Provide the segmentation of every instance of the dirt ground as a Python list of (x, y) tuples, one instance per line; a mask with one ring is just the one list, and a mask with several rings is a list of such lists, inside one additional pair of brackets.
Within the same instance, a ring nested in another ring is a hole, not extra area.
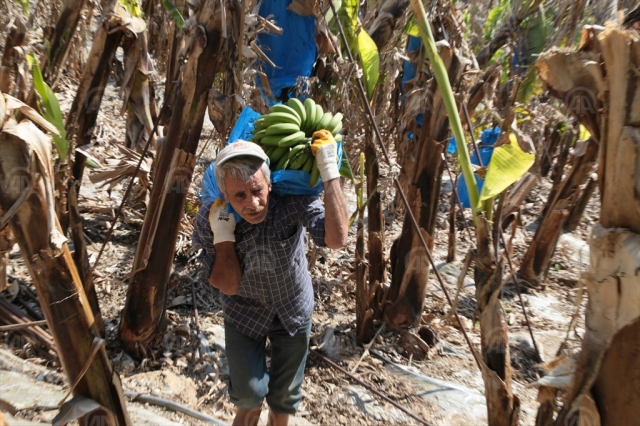
[[(117, 226), (96, 272), (96, 286), (108, 336), (108, 351), (127, 391), (163, 396), (229, 423), (233, 417), (233, 407), (227, 395), (228, 373), (224, 352), (223, 319), (217, 291), (206, 283), (206, 275), (190, 251), (190, 225), (198, 205), (195, 192), (200, 186), (202, 173), (215, 155), (216, 141), (209, 141), (210, 125), (205, 125), (201, 145), (207, 147), (199, 160), (188, 200), (189, 210), (180, 236), (168, 300), (166, 331), (162, 342), (148, 349), (148, 356), (142, 362), (134, 361), (123, 352), (117, 339), (119, 314), (124, 305), (129, 274), (142, 221), (142, 202), (129, 202), (125, 211), (126, 219)], [(409, 352), (402, 346), (402, 331), (382, 329), (368, 349), (358, 345), (355, 339), (355, 300), (354, 261), (355, 233), (352, 229), (347, 248), (340, 250), (309, 248), (316, 304), (311, 346), (418, 416), (433, 424), (476, 424), (482, 416), (466, 415), (464, 406), (445, 409), (427, 394), (417, 375), (402, 374), (389, 361), (405, 367), (407, 371), (463, 386), (467, 391), (484, 392), (482, 378), (458, 326), (447, 319), (448, 303), (433, 273), (430, 277), (422, 324), (436, 335), (428, 352)], [(580, 252), (597, 217), (599, 195), (596, 191), (577, 231), (561, 240), (553, 257), (544, 289), (524, 289), (523, 298), (538, 345), (546, 362), (552, 359), (565, 339), (569, 350), (579, 347), (583, 321), (579, 312), (572, 328), (569, 324), (576, 307), (580, 276), (586, 269)], [(295, 420), (296, 424), (339, 425), (407, 425), (419, 423), (313, 355), (309, 355), (303, 389), (304, 397)], [(522, 403), (521, 425), (533, 425), (537, 410), (536, 389), (526, 387), (540, 376), (541, 369), (536, 364), (531, 342), (515, 287), (509, 283), (504, 289), (502, 301), (508, 316), (511, 358), (514, 371), (513, 388)], [(121, 184), (109, 192), (85, 178), (80, 199), (90, 256), (93, 263), (124, 191)], [(450, 295), (455, 294), (455, 282), (465, 255), (472, 245), (462, 221), (458, 220), (456, 261), (446, 265), (449, 201), (452, 184), (444, 179), (434, 254)], [(124, 139), (124, 120), (117, 114), (121, 103), (115, 90), (111, 87), (106, 93), (93, 148), (94, 157), (104, 158), (114, 153), (113, 144)], [(516, 230), (514, 253), (516, 265), (523, 256), (550, 188), (550, 182), (545, 180), (532, 191), (522, 208), (524, 225)], [(469, 270), (459, 302), (459, 314), (473, 344), (479, 348), (480, 332), (474, 317), (476, 303), (473, 272)], [(31, 280), (16, 247), (12, 253), (8, 272), (12, 279), (30, 285)], [(403, 223), (386, 209), (385, 254), (399, 233)], [(199, 420), (149, 405), (150, 409), (178, 423), (201, 424)], [(18, 355), (60, 373), (60, 369), (26, 349), (11, 348)], [(40, 410), (24, 410), (17, 417), (30, 420), (49, 420), (51, 414)], [(201, 333), (198, 339), (195, 330), (191, 286), (195, 286)], [(348, 183), (345, 187), (351, 211), (355, 209), (355, 193)], [(61, 92), (63, 110), (70, 104), (72, 90)], [(206, 347), (202, 359), (194, 348), (198, 340)], [(391, 174), (383, 172), (383, 187), (391, 187)], [(385, 205), (391, 205), (392, 198), (386, 196)], [(7, 342), (8, 333), (0, 335)]]

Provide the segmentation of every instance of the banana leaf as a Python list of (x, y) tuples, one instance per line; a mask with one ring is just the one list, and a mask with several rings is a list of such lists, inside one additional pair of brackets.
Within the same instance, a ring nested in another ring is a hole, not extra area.
[(180, 12), (173, 3), (169, 0), (161, 0), (163, 7), (169, 12), (173, 19), (177, 28), (182, 28), (184, 24), (184, 19)]
[(379, 77), (379, 54), (378, 49), (375, 43), (367, 33), (362, 28), (358, 34), (358, 48), (363, 68), (363, 74), (365, 81), (366, 89), (368, 98), (371, 99), (374, 90)]
[(355, 178), (353, 174), (353, 172), (349, 162), (347, 151), (346, 149), (343, 149), (343, 153), (339, 166), (339, 170), (340, 176), (348, 179), (352, 181), (353, 182)]
[(484, 185), (480, 197), (478, 205), (483, 201), (497, 196), (527, 172), (534, 163), (536, 154), (523, 151), (518, 143), (516, 135), (512, 133), (509, 136), (509, 143), (504, 144), (495, 148), (487, 170)]
[(33, 76), (34, 86), (43, 101), (38, 103), (39, 108), (42, 115), (45, 119), (56, 127), (61, 135), (52, 135), (62, 163), (66, 162), (69, 147), (69, 143), (66, 137), (66, 131), (64, 126), (63, 117), (59, 103), (52, 89), (45, 82), (41, 71), (36, 61), (30, 61), (33, 66)]

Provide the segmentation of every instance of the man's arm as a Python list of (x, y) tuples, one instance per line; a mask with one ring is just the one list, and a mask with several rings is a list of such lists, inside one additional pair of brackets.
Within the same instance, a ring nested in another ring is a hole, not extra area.
[(348, 224), (349, 216), (344, 194), (340, 185), (340, 179), (336, 178), (324, 183), (324, 188), (325, 194), (324, 198), (325, 210), (325, 244), (330, 248), (336, 249), (341, 248), (346, 244), (348, 235)]
[(221, 198), (217, 198), (212, 205), (209, 214), (209, 221), (213, 235), (213, 242), (215, 249), (216, 255), (211, 273), (208, 279), (209, 283), (214, 287), (219, 289), (223, 293), (229, 295), (233, 295), (237, 294), (241, 278), (241, 269), (234, 246), (235, 240), (234, 232), (236, 224), (235, 217), (227, 211), (227, 204)]
[(325, 194), (324, 198), (325, 210), (325, 243), (328, 248), (342, 248), (347, 242), (348, 213), (345, 198), (339, 183), (339, 170), (337, 166), (337, 145), (333, 136), (330, 131), (323, 129), (314, 132), (311, 148), (312, 152), (315, 157), (316, 164), (324, 185)]
[(208, 280), (213, 287), (217, 288), (223, 293), (227, 295), (235, 295), (237, 293), (241, 279), (241, 270), (233, 242), (229, 241), (225, 241), (217, 244), (215, 244), (216, 256), (212, 270)]

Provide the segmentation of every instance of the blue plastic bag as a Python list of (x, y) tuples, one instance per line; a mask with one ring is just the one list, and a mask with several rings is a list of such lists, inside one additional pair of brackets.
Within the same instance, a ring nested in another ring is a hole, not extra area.
[[(274, 67), (265, 61), (261, 61), (262, 71), (266, 74), (273, 97), (280, 97), (282, 90), (296, 85), (298, 76), (310, 77), (316, 58), (317, 48), (314, 36), (316, 26), (314, 17), (303, 17), (285, 8), (292, 2), (287, 0), (269, 1), (264, 1), (260, 7), (259, 16), (266, 17), (272, 15), (275, 23), (284, 30), (281, 35), (270, 33), (262, 33), (257, 36), (257, 44), (276, 66)], [(270, 105), (275, 99), (264, 96)], [(257, 83), (264, 94), (264, 89), (257, 78)]]
[[(499, 136), (501, 131), (500, 127), (494, 127), (496, 128), (484, 130), (481, 136), (481, 141), (478, 147), (482, 161), (482, 165), (486, 167), (490, 161), (494, 150), (494, 146)], [(457, 183), (457, 192), (461, 203), (464, 208), (471, 208), (466, 182), (462, 179), (459, 179)], [(482, 190), (484, 182), (485, 180), (475, 175), (479, 195)], [(475, 149), (471, 156), (471, 164), (479, 165)], [(455, 148), (455, 138), (451, 139), (449, 149), (451, 148), (451, 142)]]
[[(485, 129), (481, 135), (481, 140), (478, 146), (491, 146), (495, 144), (501, 132), (500, 126), (490, 129)], [(456, 141), (455, 137), (451, 137), (448, 145), (447, 152), (449, 154), (453, 154), (457, 152), (457, 148)], [(488, 161), (485, 162), (483, 154), (481, 156), (483, 160), (483, 165), (487, 166)], [(476, 162), (472, 164), (477, 164)]]
[(251, 139), (254, 126), (256, 120), (262, 115), (255, 111), (249, 106), (245, 106), (241, 112), (229, 136), (229, 141), (235, 141), (239, 139), (247, 141)]

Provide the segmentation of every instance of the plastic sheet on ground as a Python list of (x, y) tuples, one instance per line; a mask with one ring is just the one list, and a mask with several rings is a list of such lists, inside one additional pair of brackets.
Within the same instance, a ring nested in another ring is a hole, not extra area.
[(65, 394), (65, 390), (60, 386), (38, 381), (16, 372), (0, 370), (0, 399), (8, 404), (18, 410), (22, 410), (39, 407), (56, 407)]
[(458, 384), (429, 377), (412, 371), (406, 367), (395, 363), (385, 358), (377, 351), (371, 349), (371, 353), (384, 361), (387, 369), (390, 373), (409, 381), (414, 385), (422, 389), (419, 396), (441, 409), (436, 417), (443, 419), (441, 424), (487, 424), (487, 409), (485, 396), (477, 391)]

